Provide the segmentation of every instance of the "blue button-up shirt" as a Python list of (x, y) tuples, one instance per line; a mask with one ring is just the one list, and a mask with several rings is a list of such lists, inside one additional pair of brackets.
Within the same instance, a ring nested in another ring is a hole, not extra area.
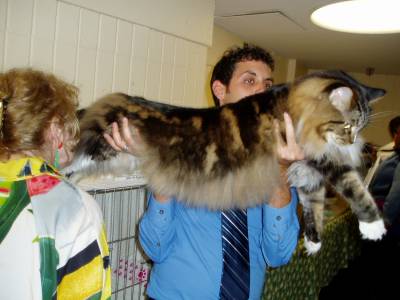
[[(218, 299), (223, 267), (221, 227), (221, 211), (213, 211), (203, 208), (188, 207), (184, 203), (173, 199), (165, 203), (158, 202), (150, 194), (147, 210), (140, 223), (140, 242), (145, 252), (154, 262), (147, 291), (149, 296), (156, 299), (184, 299), (197, 300)], [(276, 267), (288, 263), (298, 242), (299, 226), (297, 215), (297, 194), (292, 187), (291, 192), (292, 196), (290, 204), (282, 208), (274, 208), (266, 204), (247, 209), (250, 262), (250, 299), (260, 299), (264, 282), (266, 266)]]

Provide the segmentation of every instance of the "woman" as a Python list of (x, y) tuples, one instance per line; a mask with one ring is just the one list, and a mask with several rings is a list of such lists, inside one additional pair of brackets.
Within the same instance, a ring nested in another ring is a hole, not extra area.
[(96, 299), (108, 299), (111, 293), (109, 255), (100, 210), (93, 198), (68, 182), (59, 174), (58, 169), (68, 163), (72, 155), (71, 151), (78, 138), (78, 124), (75, 113), (78, 104), (77, 89), (52, 75), (30, 69), (14, 69), (0, 75), (0, 299), (48, 299), (55, 298), (86, 299), (92, 297)]

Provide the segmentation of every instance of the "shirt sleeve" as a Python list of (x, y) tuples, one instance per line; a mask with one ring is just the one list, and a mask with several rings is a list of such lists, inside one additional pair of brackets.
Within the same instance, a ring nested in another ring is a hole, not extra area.
[(291, 188), (291, 200), (289, 204), (282, 208), (276, 208), (272, 207), (267, 204), (263, 205), (263, 226), (261, 246), (267, 265), (273, 267), (277, 267), (288, 263), (297, 245), (299, 233), (299, 223), (297, 215), (297, 208), (298, 198), (296, 188)]
[(139, 240), (145, 252), (153, 261), (158, 263), (163, 261), (169, 254), (173, 245), (176, 230), (174, 218), (175, 212), (175, 200), (172, 199), (164, 203), (157, 201), (151, 192), (148, 199), (148, 207), (139, 224)]
[(400, 198), (399, 200), (400, 194), (400, 164), (398, 164), (395, 170), (395, 171), (392, 184), (388, 194), (386, 197), (383, 208), (383, 213), (386, 220), (389, 224), (392, 224), (400, 215)]

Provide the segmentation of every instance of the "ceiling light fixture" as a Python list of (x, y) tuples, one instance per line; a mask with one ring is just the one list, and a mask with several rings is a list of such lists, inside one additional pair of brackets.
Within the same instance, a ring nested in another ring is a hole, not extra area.
[(375, 34), (398, 33), (400, 32), (400, 19), (399, 15), (400, 9), (400, 0), (354, 0), (352, 1), (343, 1), (327, 5), (316, 10), (311, 15), (311, 19), (313, 23), (324, 28), (332, 30), (345, 32), (367, 34)]

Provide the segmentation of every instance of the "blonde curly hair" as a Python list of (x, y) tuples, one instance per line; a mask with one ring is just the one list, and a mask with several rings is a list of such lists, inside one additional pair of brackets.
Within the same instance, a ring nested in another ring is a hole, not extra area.
[(4, 73), (0, 73), (0, 159), (7, 159), (13, 154), (25, 151), (40, 150), (45, 142), (45, 132), (55, 118), (61, 127), (70, 136), (70, 142), (75, 144), (79, 138), (79, 126), (75, 111), (78, 107), (78, 89), (74, 86), (65, 82), (51, 74), (28, 68), (21, 68), (19, 69), (12, 69)]

